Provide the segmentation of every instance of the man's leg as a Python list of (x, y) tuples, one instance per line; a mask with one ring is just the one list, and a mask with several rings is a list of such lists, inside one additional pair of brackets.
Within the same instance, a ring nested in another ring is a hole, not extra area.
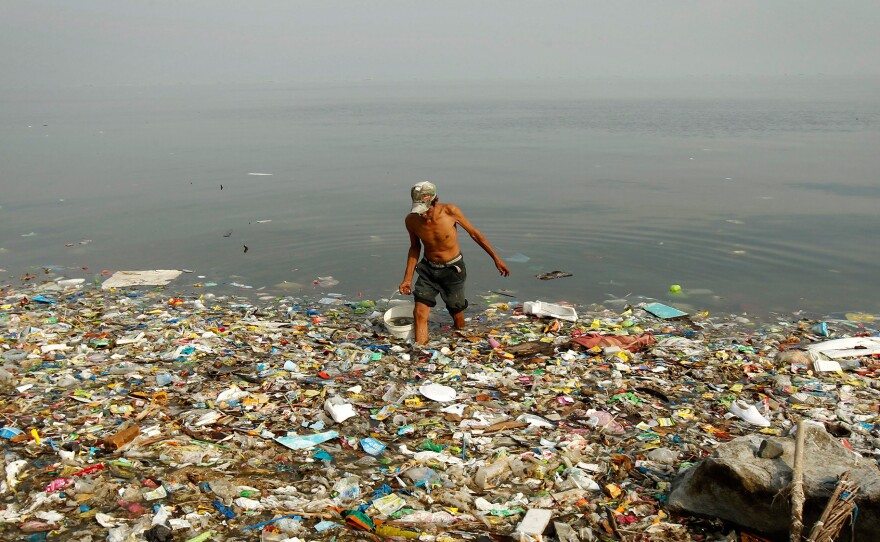
[(464, 260), (460, 260), (457, 264), (444, 270), (444, 287), (440, 294), (454, 323), (454, 329), (459, 330), (464, 329), (465, 325), (465, 310), (468, 306), (468, 302), (465, 296), (465, 292), (466, 270), (464, 264)]
[(464, 310), (458, 312), (451, 315), (453, 319), (455, 329), (458, 330), (464, 329), (465, 325), (465, 321)]
[(415, 330), (415, 342), (418, 344), (425, 344), (428, 340), (428, 318), (431, 308), (422, 302), (416, 301), (413, 314)]
[(436, 305), (436, 297), (439, 291), (438, 287), (433, 281), (433, 271), (424, 262), (420, 262), (416, 268), (418, 276), (413, 289), (413, 294), (415, 305), (413, 313), (415, 332), (415, 342), (418, 344), (425, 344), (428, 340), (428, 318), (432, 307)]

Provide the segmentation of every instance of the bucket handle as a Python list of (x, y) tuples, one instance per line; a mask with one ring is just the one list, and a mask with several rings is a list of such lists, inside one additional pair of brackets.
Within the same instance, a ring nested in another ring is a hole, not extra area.
[(386, 303), (385, 308), (386, 312), (390, 307), (390, 304), (395, 295), (400, 294), (399, 289), (395, 289), (392, 294), (388, 297)]

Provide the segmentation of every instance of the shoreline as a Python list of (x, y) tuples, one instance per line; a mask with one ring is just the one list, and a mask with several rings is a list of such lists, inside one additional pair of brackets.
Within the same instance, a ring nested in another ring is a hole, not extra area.
[[(503, 300), (470, 312), (464, 334), (433, 323), (429, 345), (418, 347), (385, 335), (376, 301), (274, 297), (255, 304), (235, 297), (178, 294), (166, 287), (104, 291), (84, 282), (56, 290), (32, 283), (0, 291), (0, 345), (6, 426), (20, 432), (3, 440), (7, 478), (0, 518), (0, 533), (73, 532), (119, 536), (156, 531), (155, 517), (182, 541), (211, 533), (214, 540), (233, 539), (260, 525), (269, 540), (325, 539), (367, 526), (373, 533), (420, 533), (429, 540), (510, 534), (530, 510), (553, 510), (554, 519), (605, 537), (611, 524), (629, 533), (650, 533), (656, 541), (724, 534), (734, 525), (671, 512), (664, 503), (676, 474), (706, 458), (718, 445), (743, 435), (784, 436), (805, 412), (797, 401), (813, 400), (809, 417), (845, 425), (851, 448), (869, 458), (878, 448), (866, 423), (877, 424), (879, 364), (871, 358), (838, 374), (810, 371), (803, 358), (782, 359), (781, 352), (839, 337), (878, 334), (874, 315), (860, 315), (864, 321), (777, 319), (761, 323), (743, 316), (699, 314), (676, 320), (659, 319), (637, 305), (625, 311), (578, 309), (578, 322), (535, 318)], [(770, 425), (756, 427), (729, 412), (737, 399), (759, 406)], [(832, 406), (844, 393), (852, 420), (843, 423)], [(575, 340), (604, 340), (591, 348)], [(301, 443), (308, 434), (324, 443)]]

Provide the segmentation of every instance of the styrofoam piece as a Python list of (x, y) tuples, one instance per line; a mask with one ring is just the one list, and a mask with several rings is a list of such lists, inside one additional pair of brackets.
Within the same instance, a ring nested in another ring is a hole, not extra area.
[(548, 509), (533, 508), (528, 510), (523, 518), (514, 530), (514, 533), (524, 535), (531, 537), (537, 537), (541, 535), (547, 527), (552, 518), (553, 511)]
[(578, 319), (576, 311), (573, 307), (539, 301), (533, 301), (531, 302), (524, 302), (523, 307), (524, 313), (534, 315), (540, 317), (547, 317), (560, 319), (574, 322)]
[(814, 368), (817, 372), (838, 372), (843, 370), (841, 365), (838, 361), (832, 360), (820, 359), (816, 359), (813, 364)]
[(840, 359), (852, 357), (856, 357), (869, 356), (875, 354), (880, 354), (880, 337), (850, 337), (821, 342), (807, 346), (806, 349), (815, 361), (823, 359)]
[(348, 403), (341, 402), (337, 402), (336, 398), (326, 399), (324, 406), (326, 412), (330, 415), (334, 422), (341, 423), (348, 419), (357, 415), (353, 405)]

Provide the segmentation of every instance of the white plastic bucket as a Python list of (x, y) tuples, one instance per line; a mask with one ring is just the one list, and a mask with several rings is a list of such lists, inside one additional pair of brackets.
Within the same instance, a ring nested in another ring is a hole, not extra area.
[(390, 321), (396, 318), (407, 317), (412, 318), (415, 304), (410, 302), (406, 302), (392, 307), (386, 311), (383, 318), (385, 326), (392, 336), (402, 339), (412, 339), (414, 336), (414, 324), (400, 326), (392, 325)]

